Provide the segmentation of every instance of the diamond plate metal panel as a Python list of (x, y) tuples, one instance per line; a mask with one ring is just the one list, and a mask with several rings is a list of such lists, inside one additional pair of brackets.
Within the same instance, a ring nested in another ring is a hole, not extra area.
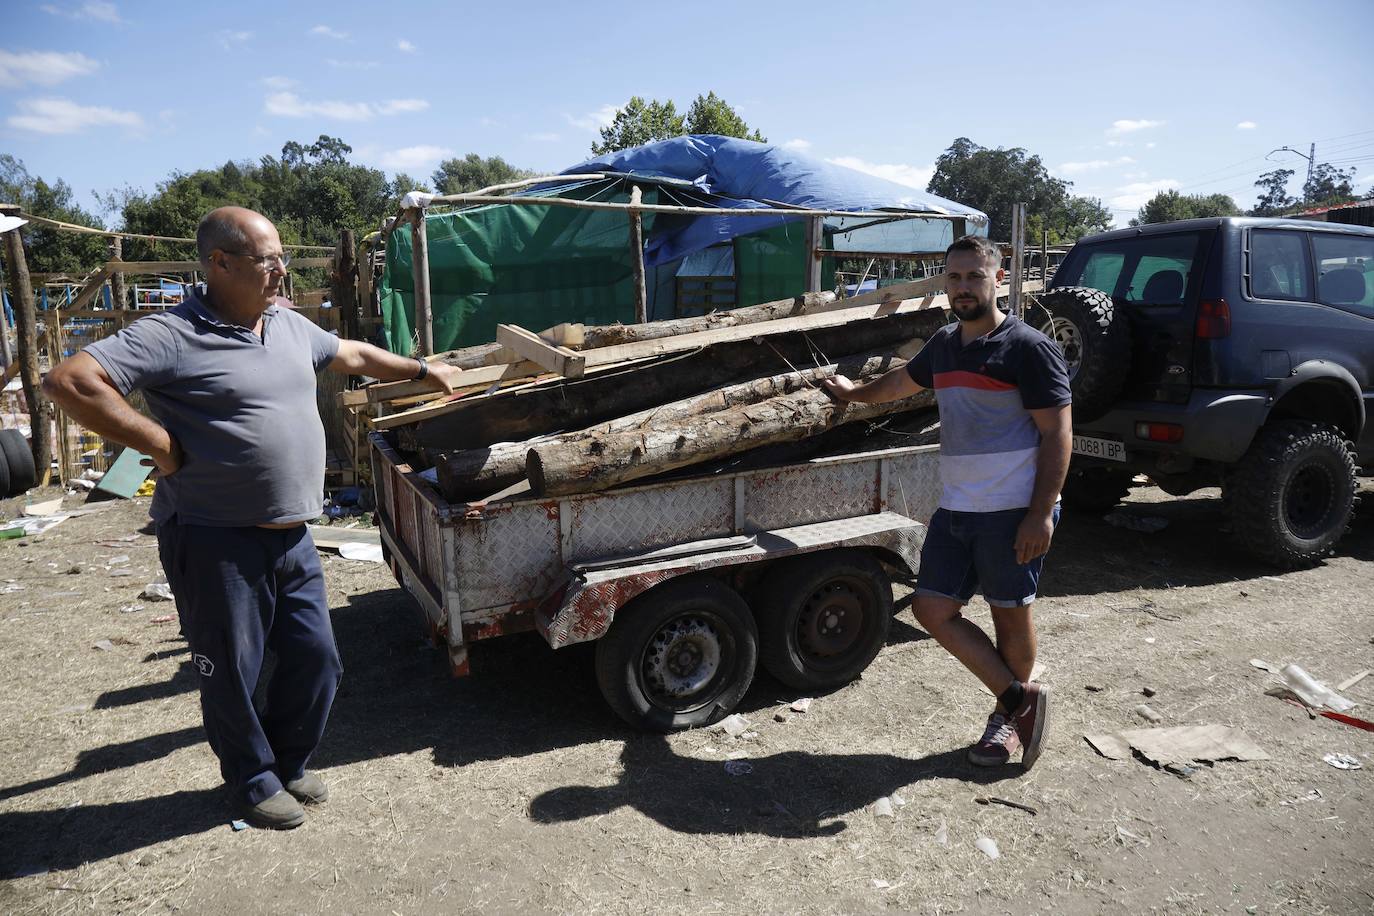
[(830, 464), (815, 464), (795, 466), (748, 478), (745, 482), (745, 531), (770, 530), (877, 512), (878, 461), (861, 461)]
[(937, 507), (941, 493), (941, 484), (937, 451), (927, 451), (919, 453), (895, 456), (889, 460), (887, 508), (920, 522), (927, 523)]
[(733, 534), (733, 485), (730, 478), (680, 481), (668, 485), (569, 501), (573, 514), (572, 543), (564, 547), (568, 562), (578, 562), (644, 551), (659, 547)]
[(536, 602), (553, 590), (564, 571), (559, 556), (559, 524), (556, 503), (527, 502), (504, 506), (479, 518), (465, 518), (456, 522), (456, 556), (446, 558), (464, 613), (506, 605)]

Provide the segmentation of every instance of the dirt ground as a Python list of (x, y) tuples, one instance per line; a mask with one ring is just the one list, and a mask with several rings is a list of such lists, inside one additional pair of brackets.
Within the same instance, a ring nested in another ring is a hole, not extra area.
[[(1297, 663), (1331, 685), (1374, 665), (1374, 488), (1366, 480), (1363, 505), (1337, 556), (1318, 568), (1278, 575), (1242, 557), (1223, 534), (1215, 492), (1177, 501), (1147, 487), (1134, 490), (1124, 512), (1167, 519), (1169, 527), (1153, 535), (1112, 526), (1097, 517), (1066, 516), (1052, 552), (1038, 609), (1044, 674), (1055, 695), (1053, 730), (1037, 767), (976, 771), (962, 759), (992, 701), (902, 610), (886, 648), (860, 681), (819, 698), (803, 713), (782, 713), (796, 696), (761, 673), (741, 709), (754, 733), (735, 738), (708, 729), (664, 737), (631, 733), (609, 713), (596, 688), (590, 646), (553, 653), (535, 636), (505, 637), (476, 647), (472, 678), (451, 680), (439, 653), (422, 643), (409, 601), (382, 566), (327, 556), (325, 565), (346, 677), (315, 765), (329, 781), (333, 797), (294, 832), (234, 831), (200, 727), (195, 677), (175, 622), (156, 622), (173, 607), (136, 597), (159, 570), (143, 499), (70, 520), (41, 536), (0, 543), (0, 911), (7, 913), (162, 913), (711, 912), (1368, 913), (1374, 910), (1374, 736), (1265, 695), (1272, 678), (1247, 662)], [(1148, 686), (1165, 725), (1216, 723), (1241, 727), (1272, 759), (1214, 764), (1185, 779), (1139, 761), (1101, 758), (1082, 735), (1146, 725), (1134, 712)], [(1348, 690), (1358, 716), (1373, 717), (1374, 675)], [(1355, 755), (1364, 769), (1338, 770), (1321, 759), (1331, 751)], [(989, 795), (1032, 805), (1039, 814), (974, 801)], [(1002, 855), (993, 861), (974, 845), (979, 837), (994, 839)], [(884, 818), (873, 805), (895, 794), (905, 802)], [(730, 776), (723, 763), (744, 757), (753, 771)]]

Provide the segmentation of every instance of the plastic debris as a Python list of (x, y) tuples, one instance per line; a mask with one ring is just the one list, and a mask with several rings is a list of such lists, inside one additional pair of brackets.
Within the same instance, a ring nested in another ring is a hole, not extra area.
[(1148, 637), (1143, 640), (1147, 644), (1153, 645), (1156, 641), (1156, 637)]
[(1147, 704), (1140, 704), (1133, 709), (1137, 715), (1152, 723), (1158, 723), (1162, 721), (1163, 716)]
[(907, 803), (903, 797), (898, 794), (894, 793), (889, 798), (892, 805), (899, 808), (904, 807)]
[(727, 717), (712, 727), (713, 729), (723, 731), (731, 737), (737, 737), (741, 735), (749, 729), (750, 724), (748, 720), (740, 714), (736, 713)]
[(107, 639), (103, 639), (96, 642), (92, 645), (92, 648), (102, 651), (110, 651), (114, 649), (114, 646), (111, 640)]
[(106, 562), (105, 566), (112, 566), (126, 564), (130, 562), (130, 556), (126, 554), (125, 555), (111, 556)]
[(1323, 761), (1334, 767), (1339, 769), (1350, 770), (1362, 769), (1362, 764), (1357, 758), (1351, 755), (1343, 753), (1329, 753), (1323, 756)]
[(725, 772), (729, 775), (734, 776), (740, 776), (747, 775), (753, 772), (753, 768), (752, 764), (744, 760), (731, 760), (724, 763)]
[(245, 821), (240, 819), (236, 819), (231, 821), (230, 827), (236, 832), (242, 831), (248, 829), (249, 824)]
[(942, 818), (940, 824), (935, 833), (934, 839), (937, 844), (944, 847), (949, 847), (948, 828), (946, 821)]
[(150, 618), (149, 622), (153, 624), (161, 624), (173, 622), (178, 618), (174, 615), (160, 615)]
[(872, 884), (875, 889), (882, 890), (886, 890), (891, 888), (891, 884), (885, 880), (884, 879), (871, 879)]
[(340, 556), (350, 559), (378, 563), (384, 562), (381, 544), (359, 543), (349, 543), (340, 545), (339, 550)]
[(1298, 665), (1289, 663), (1282, 668), (1280, 673), (1289, 689), (1307, 705), (1316, 708), (1326, 707), (1336, 712), (1346, 712), (1357, 704), (1331, 690), (1323, 683), (1315, 679)]
[(1250, 665), (1258, 669), (1273, 673), (1277, 673), (1277, 669), (1271, 664), (1266, 661), (1257, 658), (1253, 658), (1248, 661)]
[(143, 610), (145, 606), (141, 604), (131, 604), (120, 607), (120, 613), (131, 613)]
[(1144, 533), (1155, 533), (1168, 526), (1168, 520), (1160, 517), (1146, 516), (1138, 516), (1118, 511), (1103, 516), (1103, 521), (1113, 526)]
[(804, 713), (808, 711), (813, 701), (812, 698), (799, 698), (790, 704), (790, 709), (795, 712)]
[(987, 837), (980, 837), (975, 840), (975, 847), (981, 851), (991, 859), (996, 859), (1000, 857), (1000, 852), (995, 841)]
[(1279, 803), (1284, 806), (1294, 806), (1310, 802), (1318, 801), (1322, 801), (1324, 797), (1319, 789), (1311, 789), (1305, 795), (1295, 798), (1285, 800)]
[(147, 584), (138, 597), (152, 601), (168, 601), (173, 600), (173, 596), (169, 583), (163, 578), (159, 578), (158, 580)]
[(886, 797), (878, 799), (872, 806), (875, 817), (887, 818), (891, 818), (895, 817), (895, 812), (890, 799)]
[[(23, 532), (20, 536), (36, 536), (44, 533), (66, 520), (69, 516), (65, 514), (15, 519), (11, 521), (0, 531), (17, 529)], [(12, 537), (17, 535), (8, 535)]]

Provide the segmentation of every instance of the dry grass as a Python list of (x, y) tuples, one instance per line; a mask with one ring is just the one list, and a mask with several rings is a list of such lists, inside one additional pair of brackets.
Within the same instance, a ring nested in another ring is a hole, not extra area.
[[(1263, 696), (1266, 676), (1246, 660), (1297, 661), (1329, 683), (1374, 664), (1374, 625), (1364, 604), (1374, 552), (1374, 501), (1368, 500), (1342, 554), (1316, 570), (1277, 575), (1248, 563), (1215, 534), (1215, 504), (1136, 492), (1131, 511), (1169, 517), (1166, 532), (1148, 536), (1077, 518), (1063, 524), (1038, 610), (1046, 682), (1056, 691), (1054, 732), (1035, 770), (974, 771), (961, 758), (992, 702), (963, 670), (901, 614), (888, 647), (860, 681), (816, 700), (809, 713), (774, 718), (796, 696), (762, 675), (743, 705), (756, 737), (700, 731), (665, 737), (630, 734), (615, 721), (597, 695), (587, 646), (553, 653), (531, 636), (478, 646), (473, 678), (450, 681), (436, 652), (421, 644), (406, 602), (382, 568), (330, 558), (326, 569), (347, 675), (317, 761), (334, 795), (292, 833), (230, 830), (175, 626), (149, 622), (166, 608), (132, 598), (157, 568), (150, 537), (118, 547), (100, 545), (141, 525), (136, 505), (69, 521), (31, 544), (0, 543), (0, 565), (24, 590), (0, 593), (1, 716), (0, 911), (22, 913), (579, 911), (615, 913), (854, 912), (1245, 912), (1368, 912), (1374, 896), (1374, 847), (1363, 824), (1373, 801), (1374, 738)], [(1186, 781), (1138, 762), (1100, 759), (1080, 735), (1143, 725), (1132, 711), (1147, 683), (1166, 724), (1217, 722), (1242, 727), (1274, 756), (1269, 762), (1218, 763)], [(1333, 749), (1365, 756), (1370, 770), (1338, 772), (1319, 759)], [(896, 793), (906, 800), (891, 819), (874, 816), (873, 802)], [(991, 794), (1037, 807), (1040, 815), (972, 801)], [(110, 577), (108, 557), (128, 553), (137, 577)], [(1002, 857), (990, 862), (973, 844), (982, 835), (996, 840)], [(754, 765), (749, 776), (728, 776), (723, 763), (738, 756)], [(1320, 802), (1283, 806), (1314, 787)], [(1374, 703), (1369, 679), (1350, 694)]]

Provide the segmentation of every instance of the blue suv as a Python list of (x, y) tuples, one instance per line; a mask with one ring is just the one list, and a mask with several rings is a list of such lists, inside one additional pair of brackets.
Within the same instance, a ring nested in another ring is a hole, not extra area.
[(1233, 533), (1250, 552), (1283, 568), (1308, 565), (1329, 554), (1346, 529), (1355, 503), (1357, 466), (1374, 463), (1374, 229), (1293, 219), (1213, 218), (1150, 225), (1085, 237), (1070, 251), (1045, 294), (1030, 304), (1025, 318), (1061, 344), (1069, 364), (1074, 393), (1074, 460), (1064, 494), (1065, 507), (1106, 511), (1126, 494), (1134, 476), (1142, 473), (1173, 496), (1220, 484)]

